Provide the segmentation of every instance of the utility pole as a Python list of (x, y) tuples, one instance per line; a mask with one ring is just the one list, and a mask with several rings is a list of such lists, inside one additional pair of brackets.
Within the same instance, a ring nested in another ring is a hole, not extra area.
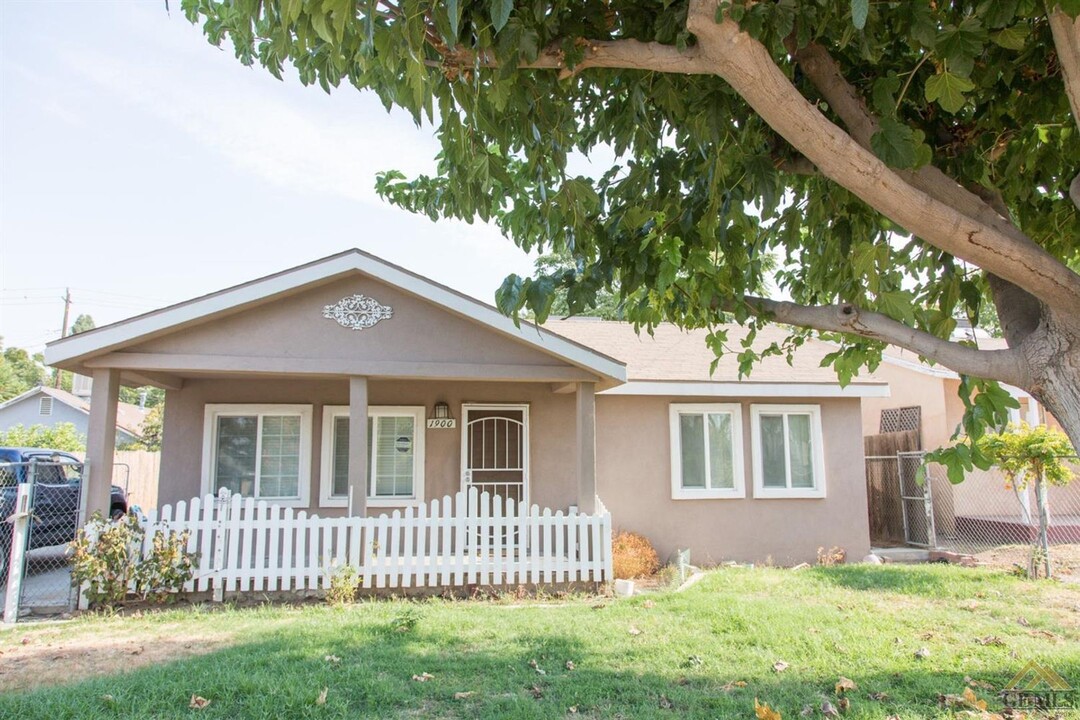
[[(72, 302), (70, 287), (67, 287), (64, 299), (64, 307), (63, 320), (61, 332), (61, 339), (67, 337), (69, 324), (70, 310)], [(55, 371), (54, 388), (58, 389), (61, 388), (61, 376), (62, 372), (58, 367)]]

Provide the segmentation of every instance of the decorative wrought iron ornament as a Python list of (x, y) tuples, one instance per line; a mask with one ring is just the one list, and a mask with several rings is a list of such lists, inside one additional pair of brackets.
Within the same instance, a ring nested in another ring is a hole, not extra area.
[(360, 294), (355, 294), (343, 298), (335, 304), (326, 305), (323, 310), (323, 317), (334, 320), (344, 327), (355, 330), (361, 330), (369, 328), (381, 321), (392, 317), (392, 307), (381, 304), (373, 298)]

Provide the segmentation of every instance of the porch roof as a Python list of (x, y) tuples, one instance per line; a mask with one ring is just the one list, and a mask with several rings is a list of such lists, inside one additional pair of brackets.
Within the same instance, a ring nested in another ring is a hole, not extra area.
[[(232, 357), (218, 353), (195, 356), (173, 353), (163, 365), (164, 355), (149, 356), (141, 350), (150, 342), (186, 331), (353, 276), (363, 276), (425, 302), (459, 319), (477, 325), (510, 343), (528, 348), (550, 363), (556, 362), (568, 370), (551, 367), (552, 381), (590, 379), (608, 388), (626, 381), (625, 364), (592, 348), (524, 321), (518, 326), (494, 307), (362, 251), (354, 249), (197, 298), (49, 343), (44, 354), (48, 365), (85, 373), (99, 367), (115, 367), (123, 370), (122, 381), (131, 384), (153, 384), (168, 388), (175, 378), (191, 373), (248, 371), (284, 375), (295, 373), (365, 375), (365, 368), (373, 368), (371, 375), (394, 375), (397, 369), (390, 363), (360, 365), (344, 357), (333, 363), (314, 363), (303, 357), (258, 358)], [(471, 361), (448, 369), (465, 377), (484, 379), (484, 368)], [(416, 368), (402, 367), (401, 376), (405, 377)], [(509, 373), (515, 372), (507, 365), (498, 365)]]

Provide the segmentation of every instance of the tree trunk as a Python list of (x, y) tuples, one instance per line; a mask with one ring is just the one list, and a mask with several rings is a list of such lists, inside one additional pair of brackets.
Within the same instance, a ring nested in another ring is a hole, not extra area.
[(1031, 393), (1058, 421), (1070, 439), (1074, 448), (1080, 449), (1080, 326), (1076, 323), (1080, 318), (1080, 312), (1066, 325), (1056, 322), (1052, 315), (1046, 312), (1038, 328), (1022, 341), (1021, 345), (1030, 369), (1031, 381), (1024, 389)]
[(1046, 491), (1046, 483), (1041, 474), (1035, 476), (1034, 484), (1039, 522), (1039, 529), (1037, 543), (1044, 569), (1046, 579), (1052, 578), (1049, 539), (1049, 512)]

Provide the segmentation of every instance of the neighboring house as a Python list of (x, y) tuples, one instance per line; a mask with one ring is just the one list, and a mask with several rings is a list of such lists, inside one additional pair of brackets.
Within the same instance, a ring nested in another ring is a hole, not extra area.
[[(843, 546), (854, 559), (869, 551), (861, 428), (863, 398), (887, 396), (888, 386), (877, 378), (860, 379), (841, 389), (831, 370), (817, 367), (831, 346), (809, 342), (793, 367), (777, 357), (765, 360), (748, 381), (739, 381), (734, 357), (725, 357), (713, 375), (703, 333), (686, 333), (665, 325), (639, 337), (628, 324), (594, 321), (553, 321), (541, 328), (507, 319), (491, 307), (356, 249), (50, 344), (45, 357), (50, 365), (94, 376), (95, 410), (90, 433), (90, 510), (104, 499), (104, 473), (113, 454), (107, 436), (93, 431), (117, 396), (119, 383), (166, 388), (159, 500), (168, 504), (222, 488), (322, 515), (386, 513), (474, 487), (557, 510), (594, 511), (602, 500), (617, 528), (643, 532), (665, 557), (685, 547), (699, 564), (735, 560), (813, 561), (820, 546)], [(758, 342), (768, 345), (783, 331), (762, 332)]]
[[(90, 415), (90, 404), (87, 399), (60, 389), (39, 386), (0, 404), (0, 430), (5, 430), (20, 424), (26, 427), (37, 425), (53, 426), (70, 422), (80, 434), (87, 435)], [(117, 415), (115, 425), (115, 441), (118, 446), (128, 445), (139, 440), (141, 436), (140, 428), (147, 411), (135, 405), (119, 402), (117, 406)]]

